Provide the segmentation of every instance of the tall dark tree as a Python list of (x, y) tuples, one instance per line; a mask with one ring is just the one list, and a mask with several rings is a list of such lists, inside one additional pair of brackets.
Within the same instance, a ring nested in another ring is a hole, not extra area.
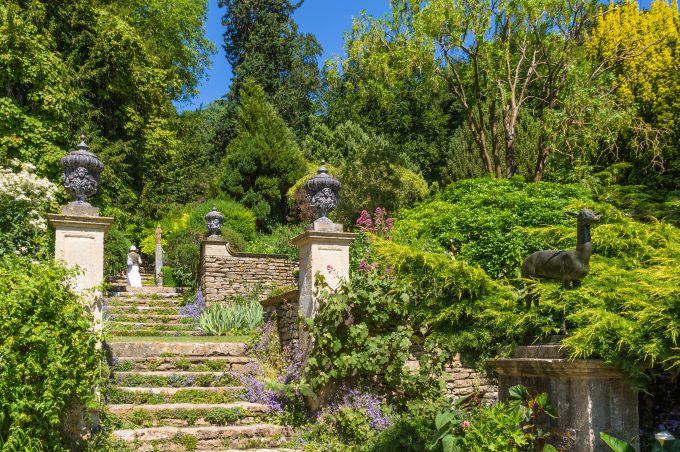
[(226, 9), (222, 22), (226, 29), (224, 35), (224, 47), (227, 59), (232, 68), (233, 80), (228, 98), (236, 101), (245, 80), (251, 79), (260, 85), (270, 100), (289, 126), (298, 136), (302, 136), (309, 127), (309, 115), (314, 109), (313, 97), (320, 87), (320, 77), (317, 61), (322, 49), (313, 35), (300, 33), (297, 25), (292, 18), (293, 12), (303, 3), (284, 0), (220, 0), (218, 4)]

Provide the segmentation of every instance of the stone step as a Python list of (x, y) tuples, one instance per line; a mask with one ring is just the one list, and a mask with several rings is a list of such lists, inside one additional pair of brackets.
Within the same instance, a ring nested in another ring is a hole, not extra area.
[(224, 357), (228, 356), (237, 357), (245, 356), (247, 351), (247, 345), (242, 342), (201, 342), (198, 340), (194, 342), (112, 342), (107, 344), (114, 356), (136, 357), (140, 358), (182, 356), (187, 358), (194, 357)]
[(137, 292), (133, 292), (126, 290), (122, 290), (120, 291), (111, 291), (107, 292), (105, 299), (117, 298), (118, 299), (126, 299), (131, 298), (147, 300), (150, 299), (181, 298), (184, 296), (181, 292), (165, 292), (153, 293)]
[(109, 304), (107, 310), (109, 312), (113, 314), (121, 314), (132, 315), (136, 314), (143, 315), (178, 315), (178, 307), (174, 304), (170, 306), (154, 306), (130, 304), (119, 305), (115, 304), (113, 305)]
[[(110, 292), (118, 293), (123, 292), (123, 293), (146, 294), (176, 293), (183, 293), (186, 288), (180, 287), (163, 287), (149, 286), (137, 287), (125, 286), (121, 285), (117, 286), (112, 285), (112, 289)], [(125, 290), (118, 290), (123, 289)]]
[[(188, 442), (187, 438), (192, 437), (194, 447), (212, 450), (219, 448), (244, 448), (275, 447), (282, 443), (289, 432), (285, 427), (271, 424), (252, 424), (250, 425), (221, 426), (183, 427), (158, 427), (118, 430), (113, 431), (113, 436), (124, 441), (133, 442), (137, 440), (147, 443), (151, 443), (155, 446), (162, 446), (161, 451), (175, 451), (186, 450), (184, 445)], [(138, 449), (141, 451), (153, 449)]]
[(127, 329), (111, 329), (110, 333), (112, 337), (183, 337), (187, 337), (191, 336), (198, 337), (204, 334), (199, 330), (176, 330), (134, 329), (133, 330)]
[[(175, 403), (188, 403), (192, 404), (201, 403), (231, 403), (244, 400), (246, 390), (241, 386), (223, 386), (219, 380), (213, 387), (207, 386), (185, 386), (188, 382), (184, 380), (176, 380), (165, 379), (160, 381), (156, 379), (148, 380), (138, 380), (132, 381), (122, 381), (123, 384), (132, 383), (138, 383), (143, 386), (113, 386), (106, 393), (107, 403), (118, 405), (126, 404), (137, 405), (151, 405)], [(182, 387), (165, 386), (153, 387), (146, 386), (151, 383), (174, 384)], [(208, 379), (201, 384), (211, 384)], [(230, 384), (230, 378), (222, 384)]]
[(181, 371), (124, 371), (114, 373), (115, 382), (120, 386), (133, 387), (169, 387), (202, 387), (239, 385), (240, 383), (236, 377), (230, 373), (224, 372), (203, 372)]
[(149, 405), (108, 405), (107, 410), (107, 416), (111, 423), (122, 428), (143, 428), (167, 426), (181, 427), (200, 426), (217, 426), (254, 424), (262, 421), (268, 412), (269, 406), (244, 402), (219, 404), (213, 403), (196, 404), (184, 403)]
[(194, 371), (242, 371), (246, 365), (255, 361), (254, 358), (244, 356), (230, 357), (183, 357), (116, 357), (113, 366), (114, 371), (130, 371), (134, 370), (161, 371), (177, 370)]
[(181, 331), (194, 330), (195, 326), (190, 323), (166, 322), (167, 323), (159, 322), (140, 322), (120, 321), (114, 318), (112, 325), (112, 329), (133, 329), (138, 331), (142, 331), (150, 329), (172, 331)]
[(143, 323), (152, 322), (160, 322), (164, 325), (181, 323), (182, 324), (190, 324), (190, 321), (184, 321), (185, 317), (178, 314), (154, 314), (147, 312), (140, 313), (138, 312), (134, 313), (115, 311), (114, 313), (110, 308), (108, 311), (111, 317), (119, 324), (122, 322)]

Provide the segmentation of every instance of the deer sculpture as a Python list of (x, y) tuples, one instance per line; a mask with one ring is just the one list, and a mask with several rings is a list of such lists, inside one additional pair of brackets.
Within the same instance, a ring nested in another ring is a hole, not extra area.
[[(583, 209), (578, 212), (565, 212), (567, 216), (577, 217), (577, 243), (575, 251), (551, 250), (537, 251), (526, 258), (521, 267), (521, 277), (528, 279), (545, 279), (562, 280), (562, 288), (579, 287), (582, 279), (589, 273), (589, 262), (592, 251), (591, 234), (590, 226), (602, 217), (602, 213), (596, 213), (589, 209)], [(529, 292), (526, 297), (527, 310), (531, 307), (532, 301), (537, 305), (534, 295)]]

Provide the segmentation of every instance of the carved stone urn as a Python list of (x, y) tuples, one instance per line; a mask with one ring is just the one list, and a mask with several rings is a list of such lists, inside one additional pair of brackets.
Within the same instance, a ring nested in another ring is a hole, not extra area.
[(325, 161), (322, 160), (321, 165), (316, 175), (309, 179), (304, 186), (308, 194), (309, 203), (311, 207), (317, 209), (320, 214), (320, 218), (316, 221), (328, 222), (332, 222), (326, 215), (337, 207), (341, 185), (340, 181), (335, 177), (330, 175), (325, 167)]
[(65, 188), (76, 198), (72, 204), (90, 206), (86, 199), (97, 192), (99, 184), (99, 176), (105, 166), (98, 157), (90, 151), (84, 140), (85, 136), (81, 135), (81, 142), (76, 146), (76, 150), (69, 153), (60, 160), (62, 171), (62, 178)]
[(218, 211), (215, 205), (213, 205), (213, 209), (205, 215), (205, 220), (209, 235), (209, 238), (219, 238), (221, 232), (221, 228), (224, 217), (222, 213)]

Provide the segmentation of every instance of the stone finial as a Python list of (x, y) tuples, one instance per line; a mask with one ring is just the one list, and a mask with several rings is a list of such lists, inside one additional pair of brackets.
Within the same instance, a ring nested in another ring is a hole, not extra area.
[(325, 161), (322, 160), (321, 165), (316, 175), (309, 179), (304, 186), (307, 191), (310, 206), (318, 210), (320, 214), (320, 218), (316, 221), (331, 222), (327, 217), (328, 213), (336, 208), (339, 198), (339, 193), (341, 186), (340, 180), (330, 175), (325, 167)]
[(160, 245), (161, 244), (162, 236), (162, 230), (160, 224), (158, 224), (156, 229), (155, 232), (155, 241), (156, 245)]
[(215, 204), (213, 204), (213, 209), (205, 215), (206, 226), (209, 234), (209, 238), (216, 238), (220, 236), (222, 223), (224, 219), (224, 215), (218, 211)]
[(99, 184), (99, 176), (105, 166), (96, 155), (89, 151), (89, 147), (85, 142), (85, 136), (81, 135), (81, 142), (76, 146), (76, 150), (69, 153), (60, 160), (62, 171), (62, 178), (65, 188), (76, 198), (73, 204), (84, 205), (89, 205), (87, 198), (93, 195), (97, 192)]

